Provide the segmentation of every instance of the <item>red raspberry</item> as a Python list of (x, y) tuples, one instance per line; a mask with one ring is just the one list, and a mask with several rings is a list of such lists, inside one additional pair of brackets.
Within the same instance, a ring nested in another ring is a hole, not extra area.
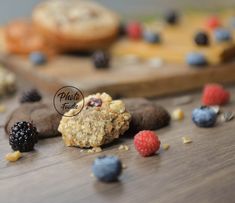
[(157, 151), (159, 150), (160, 146), (160, 141), (158, 138), (158, 137), (153, 131), (143, 130), (136, 134), (134, 138), (134, 144), (136, 149), (139, 153), (141, 155), (144, 157), (146, 157), (152, 155)]
[(126, 29), (128, 37), (135, 40), (140, 39), (142, 36), (142, 28), (140, 23), (136, 22), (132, 22), (128, 24)]
[(217, 18), (219, 17), (213, 16), (211, 17), (207, 20), (206, 25), (208, 28), (213, 30), (214, 29), (222, 25), (221, 24), (221, 23), (219, 19)]
[(205, 105), (223, 105), (229, 102), (230, 98), (230, 93), (224, 89), (221, 85), (217, 84), (209, 84), (205, 86), (203, 91), (202, 102)]

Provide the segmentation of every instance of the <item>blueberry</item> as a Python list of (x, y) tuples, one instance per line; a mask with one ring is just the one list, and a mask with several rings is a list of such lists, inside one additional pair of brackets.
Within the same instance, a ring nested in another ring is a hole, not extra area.
[(31, 54), (30, 52), (29, 58), (31, 62), (35, 65), (41, 65), (45, 63), (46, 63), (47, 59), (46, 55), (41, 52), (32, 52)]
[(178, 23), (179, 17), (179, 13), (178, 15), (177, 11), (173, 10), (169, 10), (169, 11), (165, 13), (165, 19), (166, 23), (171, 24), (169, 25), (174, 25)]
[(194, 36), (194, 40), (197, 45), (201, 46), (205, 46), (209, 45), (209, 38), (207, 33), (202, 31), (199, 32), (195, 34), (197, 35)]
[(228, 41), (232, 39), (231, 33), (227, 30), (222, 28), (219, 28), (214, 31), (214, 34), (216, 41), (220, 42), (227, 41)]
[(214, 126), (216, 122), (217, 116), (216, 112), (211, 108), (210, 107), (202, 106), (202, 107), (194, 109), (192, 113), (192, 120), (197, 126), (202, 127), (212, 127)]
[(192, 52), (188, 54), (187, 54), (186, 58), (186, 62), (190, 65), (195, 66), (202, 66), (207, 65), (207, 61), (204, 55), (200, 53)]
[(108, 53), (101, 50), (94, 52), (94, 53), (92, 57), (94, 66), (99, 69), (102, 68), (108, 68), (110, 65), (110, 55)]
[(92, 166), (92, 170), (93, 174), (97, 177), (98, 180), (105, 182), (112, 182), (117, 181), (122, 171), (122, 165), (120, 160), (115, 156), (104, 156), (96, 158)]
[(144, 31), (143, 36), (145, 40), (146, 41), (150, 43), (159, 43), (161, 40), (160, 34), (158, 33), (157, 33), (150, 31)]

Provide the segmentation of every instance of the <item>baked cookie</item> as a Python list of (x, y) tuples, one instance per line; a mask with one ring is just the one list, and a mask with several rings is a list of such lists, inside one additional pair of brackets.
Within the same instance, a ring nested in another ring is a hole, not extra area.
[(0, 98), (5, 95), (12, 93), (16, 90), (16, 79), (15, 75), (7, 70), (0, 64)]
[(5, 28), (5, 34), (6, 48), (8, 52), (15, 54), (28, 54), (34, 51), (40, 51), (46, 53), (47, 55), (51, 55), (55, 54), (56, 50), (38, 33), (37, 32), (31, 23), (31, 22), (23, 20), (16, 20), (7, 24)]
[(33, 123), (37, 129), (39, 134), (38, 133), (39, 138), (43, 138), (52, 137), (60, 135), (60, 134), (57, 129), (58, 129), (59, 123), (61, 119), (61, 115), (56, 112), (53, 107), (50, 103), (46, 103), (39, 102), (35, 103), (25, 103), (23, 104), (14, 111), (10, 116), (6, 123), (5, 128), (6, 132), (9, 134), (11, 128), (16, 122), (20, 121), (24, 121), (33, 122)]
[(159, 106), (148, 100), (143, 98), (131, 98), (127, 99), (122, 99), (125, 104), (127, 111), (130, 112), (130, 113), (132, 117), (129, 129), (127, 133), (134, 133), (138, 132), (142, 130), (155, 130), (163, 127), (168, 125), (170, 122), (170, 116), (169, 114), (163, 107)]
[[(75, 116), (77, 109), (72, 109), (68, 112), (62, 118), (58, 129), (61, 133), (66, 146), (77, 146), (83, 148), (98, 147), (111, 142), (115, 139), (119, 138), (119, 135), (122, 135), (129, 127), (129, 123), (131, 119), (131, 115), (126, 111), (124, 103), (120, 100), (114, 100), (107, 94), (105, 93), (99, 94), (91, 95), (85, 98), (85, 105), (83, 109), (80, 113)], [(83, 102), (78, 102), (78, 108)]]
[(69, 51), (78, 50), (83, 50), (88, 51), (96, 49), (105, 47), (113, 41), (118, 34), (119, 28), (119, 19), (115, 13), (93, 2), (89, 1), (82, 0), (78, 1), (74, 0), (69, 1), (53, 0), (51, 1), (47, 1), (40, 4), (34, 9), (33, 14), (33, 21), (39, 32), (52, 43), (57, 47), (63, 50)]

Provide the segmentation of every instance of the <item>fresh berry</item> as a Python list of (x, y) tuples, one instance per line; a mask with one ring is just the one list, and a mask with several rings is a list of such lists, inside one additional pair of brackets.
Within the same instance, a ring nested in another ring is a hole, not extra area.
[(143, 36), (146, 42), (151, 43), (159, 43), (161, 42), (161, 38), (159, 33), (157, 33), (150, 31), (144, 31)]
[(197, 33), (196, 34), (194, 38), (195, 43), (199, 46), (208, 46), (209, 44), (209, 38), (207, 33), (202, 31), (201, 31)]
[(126, 35), (126, 24), (123, 22), (122, 21), (119, 25), (119, 37), (122, 37)]
[(22, 96), (20, 100), (21, 103), (32, 102), (36, 102), (41, 100), (42, 98), (41, 94), (39, 93), (37, 89), (33, 89), (23, 92)]
[(229, 102), (230, 98), (230, 93), (224, 89), (221, 85), (217, 84), (209, 84), (205, 86), (203, 92), (202, 101), (203, 105), (223, 105)]
[(136, 134), (134, 138), (134, 144), (136, 149), (139, 153), (141, 155), (144, 157), (146, 157), (154, 154), (159, 150), (160, 146), (160, 142), (157, 135), (152, 131), (147, 130), (143, 130)]
[(192, 119), (195, 124), (200, 127), (212, 127), (214, 126), (216, 122), (217, 116), (216, 112), (211, 108), (210, 107), (202, 106), (202, 107), (194, 109), (192, 113)]
[(101, 181), (106, 182), (112, 182), (117, 181), (122, 172), (122, 164), (118, 157), (114, 156), (102, 156), (97, 158), (96, 158), (92, 166), (92, 171), (96, 178)]
[(170, 25), (174, 25), (178, 23), (179, 19), (179, 15), (177, 11), (173, 10), (169, 10), (169, 11), (165, 13), (165, 19), (166, 23), (168, 23)]
[(142, 36), (142, 27), (140, 23), (138, 22), (130, 22), (127, 26), (126, 30), (127, 34), (130, 39), (137, 40), (141, 38)]
[(47, 59), (46, 55), (44, 53), (40, 52), (32, 52), (31, 54), (30, 52), (29, 58), (31, 62), (35, 65), (41, 65), (45, 63), (46, 63)]
[(102, 106), (102, 100), (99, 98), (92, 98), (88, 101), (87, 106), (94, 107), (98, 107)]
[(213, 30), (214, 29), (221, 26), (221, 23), (218, 17), (217, 16), (213, 16), (209, 18), (208, 19), (206, 23), (206, 25), (208, 28)]
[(220, 42), (229, 41), (232, 39), (231, 33), (227, 30), (222, 28), (219, 28), (215, 30), (214, 33), (214, 34), (216, 41)]
[(186, 58), (186, 62), (190, 65), (195, 66), (203, 66), (207, 65), (207, 61), (204, 55), (200, 53), (194, 52), (190, 52), (192, 53), (187, 54)]
[(102, 68), (108, 68), (110, 65), (110, 55), (106, 52), (100, 50), (95, 52), (94, 53), (92, 57), (94, 66), (99, 69)]
[(36, 127), (34, 127), (32, 123), (24, 121), (22, 121), (14, 124), (14, 125), (11, 129), (9, 140), (9, 143), (14, 151), (26, 152), (31, 151), (34, 149), (35, 142), (36, 144), (38, 140), (38, 133)]

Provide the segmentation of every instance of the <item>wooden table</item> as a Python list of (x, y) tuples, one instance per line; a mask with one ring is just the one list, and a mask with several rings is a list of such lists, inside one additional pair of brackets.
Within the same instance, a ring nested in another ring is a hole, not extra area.
[[(5, 135), (3, 126), (0, 130), (0, 196), (2, 203), (36, 203), (49, 202), (47, 203), (77, 202), (93, 202), (97, 203), (102, 202), (120, 202), (124, 203), (133, 202), (155, 202), (172, 202), (209, 203), (213, 202), (224, 203), (234, 202), (235, 194), (235, 137), (234, 133), (235, 127), (235, 120), (227, 123), (219, 123), (216, 127), (209, 129), (197, 128), (191, 121), (191, 112), (193, 108), (200, 105), (199, 93), (192, 93), (193, 98), (193, 102), (180, 107), (185, 111), (186, 117), (182, 122), (172, 122), (170, 126), (157, 132), (162, 143), (169, 143), (171, 148), (167, 151), (161, 150), (159, 154), (155, 156), (147, 158), (140, 157), (135, 150), (133, 144), (133, 139), (129, 138), (123, 138), (111, 146), (103, 149), (102, 153), (96, 154), (89, 154), (85, 152), (80, 152), (81, 149), (65, 147), (60, 137), (48, 139), (40, 140), (34, 152), (24, 153), (23, 158), (14, 163), (9, 163), (4, 160), (5, 154), (11, 151), (8, 142), (8, 137)], [(103, 154), (118, 155), (127, 167), (123, 172), (119, 182), (110, 184), (106, 184), (99, 182), (93, 177), (91, 177), (91, 164), (96, 157)], [(14, 97), (8, 99), (3, 102), (7, 107), (8, 111), (4, 114), (0, 113), (0, 126), (5, 122), (6, 115), (18, 105), (18, 100)], [(156, 102), (163, 105), (170, 111), (176, 107), (172, 105), (172, 97), (156, 99)], [(230, 88), (232, 95), (232, 103), (225, 108), (235, 110), (235, 85)], [(194, 141), (190, 144), (183, 144), (181, 138), (186, 135)], [(119, 145), (125, 143), (130, 147), (130, 151), (122, 151), (118, 150)]]

